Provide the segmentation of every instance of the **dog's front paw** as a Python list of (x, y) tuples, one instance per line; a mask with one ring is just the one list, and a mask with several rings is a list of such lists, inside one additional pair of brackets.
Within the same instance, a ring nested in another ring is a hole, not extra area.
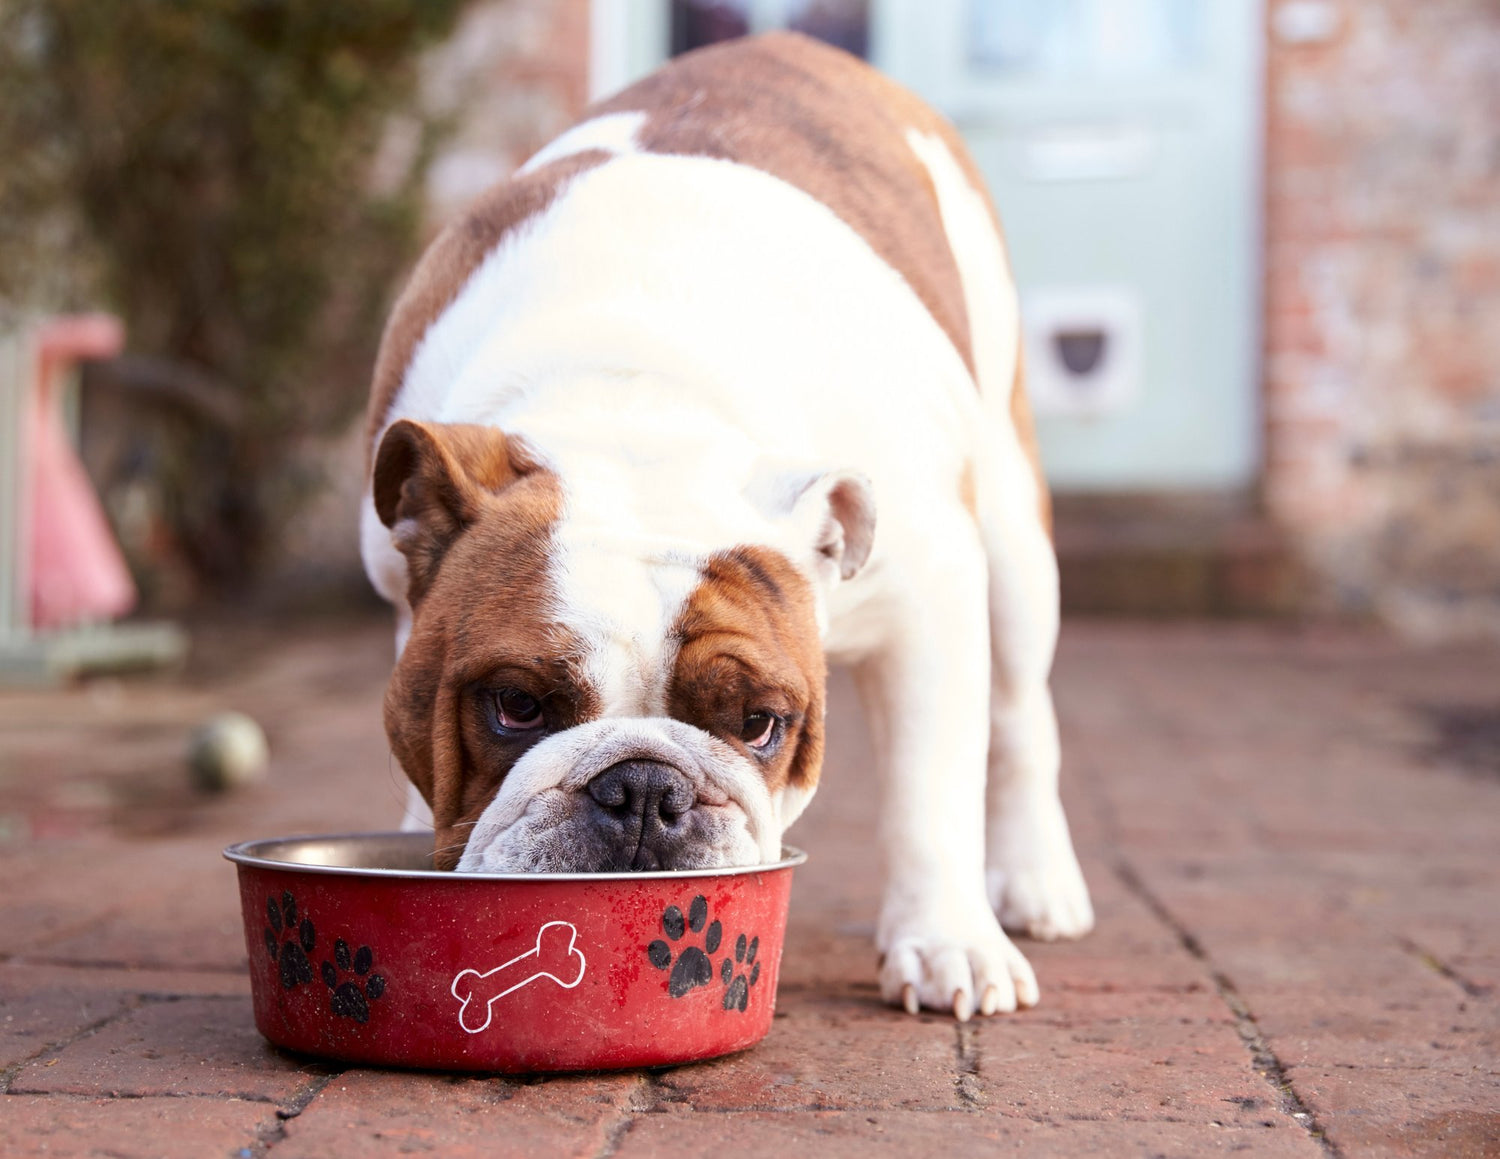
[(1094, 926), (1093, 908), (1060, 804), (1055, 800), (1006, 810), (991, 827), (986, 882), (991, 906), (1005, 929), (1045, 941), (1078, 938), (1088, 933)]
[(1004, 928), (1044, 941), (1079, 938), (1091, 931), (1094, 925), (1093, 908), (1081, 873), (1075, 861), (1070, 865), (1045, 866), (1008, 871), (991, 869), (988, 874), (992, 903)]
[(914, 1014), (923, 1008), (952, 1012), (959, 1021), (966, 1021), (976, 1012), (987, 1015), (1036, 1005), (1040, 994), (1031, 966), (1000, 928), (990, 910), (980, 907), (969, 914), (914, 914), (882, 922), (880, 982), (883, 999)]

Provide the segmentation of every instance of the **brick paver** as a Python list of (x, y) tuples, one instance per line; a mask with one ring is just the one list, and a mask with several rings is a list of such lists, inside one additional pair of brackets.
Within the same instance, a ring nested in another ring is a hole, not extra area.
[(162, 1159), (201, 1159), (205, 1156), (238, 1155), (257, 1139), (267, 1111), (265, 1105), (228, 1098), (196, 1098), (164, 1097), (134, 1098), (12, 1095), (0, 1106), (0, 1130), (7, 1156), (153, 1156)]
[(106, 1094), (125, 1097), (161, 1095), (228, 1096), (276, 1104), (284, 1103), (305, 1087), (309, 1070), (316, 1074), (322, 1067), (307, 1067), (266, 1044), (253, 1027), (250, 1001), (245, 998), (193, 998), (146, 1002), (64, 1047), (60, 1052), (29, 1061), (11, 1078), (10, 1092), (33, 1094)]
[[(251, 1021), (232, 871), (217, 855), (229, 840), (301, 831), (388, 827), (398, 814), (402, 789), (379, 727), (379, 700), (391, 644), (384, 624), (305, 625), (272, 634), (215, 633), (189, 676), (0, 696), (0, 1146), (9, 1155), (641, 1155), (699, 1153), (1154, 1155), (1473, 1156), (1500, 1154), (1500, 752), (1452, 743), (1441, 722), (1500, 704), (1500, 650), (1417, 650), (1351, 630), (1070, 623), (1057, 671), (1069, 808), (1101, 923), (1083, 943), (1027, 946), (1044, 988), (1039, 1009), (962, 1027), (933, 1014), (911, 1019), (879, 1005), (870, 940), (879, 879), (868, 861), (876, 801), (849, 681), (835, 677), (826, 786), (792, 837), (814, 855), (797, 877), (777, 1017), (765, 1043), (734, 1058), (649, 1073), (522, 1079), (350, 1069), (284, 1055), (259, 1040)], [(268, 785), (216, 800), (194, 797), (179, 764), (186, 730), (207, 713), (233, 706), (265, 722), (275, 757)]]
[(285, 1122), (284, 1139), (272, 1148), (278, 1159), (315, 1159), (335, 1155), (379, 1156), (430, 1153), (444, 1156), (492, 1159), (546, 1155), (594, 1155), (603, 1153), (639, 1098), (642, 1107), (647, 1080), (639, 1073), (599, 1076), (560, 1076), (537, 1086), (511, 1080), (353, 1070), (332, 1079), (300, 1115)]

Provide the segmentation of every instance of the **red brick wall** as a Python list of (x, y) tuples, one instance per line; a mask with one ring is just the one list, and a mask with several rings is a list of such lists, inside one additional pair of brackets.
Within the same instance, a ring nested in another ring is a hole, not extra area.
[(427, 103), (454, 115), (456, 130), (437, 160), (430, 183), (433, 220), (441, 223), (489, 185), (506, 176), (536, 150), (573, 122), (586, 104), (588, 91), (590, 0), (482, 0), (470, 9), (449, 42), (428, 60), (424, 87)]
[(1267, 70), (1265, 492), (1269, 512), (1297, 536), (1334, 606), (1371, 611), (1417, 630), (1500, 629), (1500, 5), (1493, 0), (1336, 0), (1327, 6), (1338, 17), (1330, 39), (1299, 45), (1280, 39), (1274, 0)]

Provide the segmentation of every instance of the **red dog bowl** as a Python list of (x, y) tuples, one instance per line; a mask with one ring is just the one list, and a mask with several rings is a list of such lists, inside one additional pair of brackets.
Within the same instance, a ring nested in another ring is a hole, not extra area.
[(806, 855), (789, 848), (779, 863), (746, 868), (618, 874), (463, 874), (430, 870), (432, 836), (419, 833), (379, 833), (266, 840), (231, 845), (224, 855), (237, 864), (256, 1023), (265, 1038), (285, 1048), (346, 1061), (393, 1066), (512, 1072), (618, 1068), (679, 1063), (743, 1050), (765, 1037), (773, 1014), (792, 875)]

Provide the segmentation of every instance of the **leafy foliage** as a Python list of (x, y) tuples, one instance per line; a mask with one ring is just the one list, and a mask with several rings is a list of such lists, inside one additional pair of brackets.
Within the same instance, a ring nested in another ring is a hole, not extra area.
[(298, 439), (342, 423), (361, 403), (390, 287), (418, 240), (421, 180), (442, 126), (412, 111), (419, 51), (449, 30), (463, 0), (0, 0), (0, 213), (0, 299), (54, 308), (106, 302), (126, 319), (133, 349), (184, 376), (233, 395), (233, 421), (176, 414), (158, 440), (153, 470), (177, 544), (203, 578), (223, 584), (249, 576), (270, 534), (292, 503), (284, 471)]

